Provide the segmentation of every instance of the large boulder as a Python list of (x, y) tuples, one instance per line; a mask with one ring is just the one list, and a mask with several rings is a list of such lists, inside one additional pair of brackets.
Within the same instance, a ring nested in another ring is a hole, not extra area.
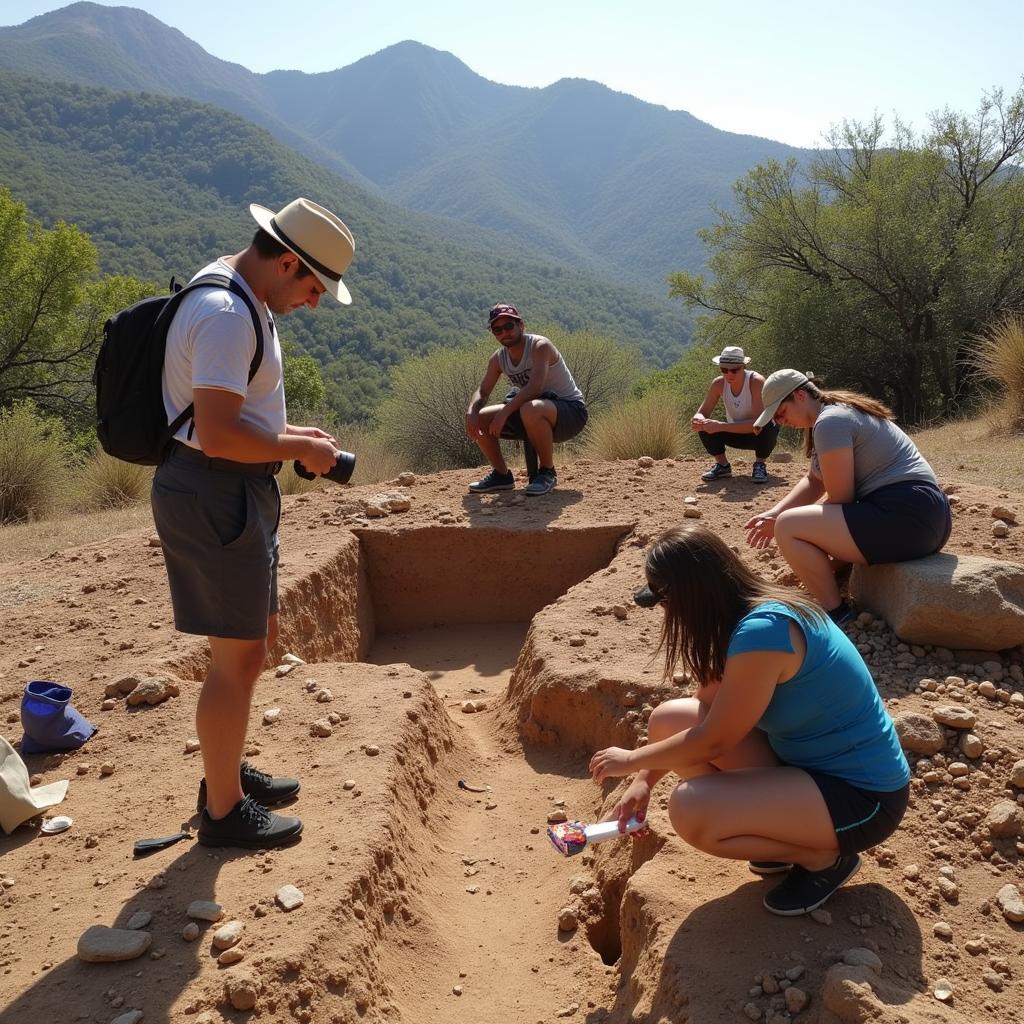
[(850, 580), (850, 592), (855, 602), (883, 617), (901, 639), (909, 643), (932, 644), (954, 649), (971, 648), (987, 651), (996, 651), (1024, 643), (1024, 566), (978, 556), (940, 553), (908, 562), (855, 567)]

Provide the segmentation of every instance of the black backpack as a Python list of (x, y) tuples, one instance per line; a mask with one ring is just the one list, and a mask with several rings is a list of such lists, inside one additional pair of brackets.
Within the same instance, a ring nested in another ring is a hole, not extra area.
[(171, 294), (144, 299), (114, 314), (105, 322), (103, 339), (97, 356), (93, 377), (96, 389), (97, 435), (105, 452), (124, 461), (146, 465), (159, 465), (175, 433), (195, 411), (192, 403), (168, 425), (162, 393), (162, 374), (168, 330), (182, 299), (194, 289), (205, 287), (224, 288), (241, 297), (251, 314), (256, 335), (256, 349), (249, 369), (248, 380), (252, 381), (262, 361), (264, 342), (260, 318), (250, 298), (238, 283), (225, 275), (210, 274), (197, 279), (183, 287), (171, 281)]

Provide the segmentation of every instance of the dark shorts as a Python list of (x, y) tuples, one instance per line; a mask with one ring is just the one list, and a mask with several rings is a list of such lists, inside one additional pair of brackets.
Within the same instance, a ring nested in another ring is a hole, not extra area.
[(941, 550), (950, 536), (952, 525), (950, 506), (946, 495), (932, 483), (905, 481), (880, 488), (859, 500), (842, 505), (845, 521), (852, 537), (869, 565), (904, 561), (924, 557)]
[(847, 855), (865, 850), (882, 842), (892, 834), (901, 822), (907, 807), (910, 789), (909, 783), (900, 789), (892, 792), (878, 792), (862, 789), (836, 776), (814, 770), (802, 769), (812, 778), (821, 793), (835, 828), (841, 855)]
[[(549, 392), (545, 392), (537, 397), (551, 402), (555, 406), (557, 415), (552, 438), (556, 442), (565, 442), (577, 436), (586, 426), (589, 414), (585, 402), (578, 400), (572, 401), (559, 398)], [(501, 436), (508, 439), (523, 440), (527, 437), (519, 410), (515, 410), (508, 418)], [(511, 391), (504, 401), (509, 401), (517, 392)]]
[(280, 493), (271, 464), (246, 466), (207, 459), (200, 453), (177, 444), (155, 473), (151, 496), (154, 519), (163, 548), (177, 631), (223, 638), (254, 640), (267, 637), (268, 617), (278, 611), (277, 574), (279, 558), (277, 534), (280, 516)]

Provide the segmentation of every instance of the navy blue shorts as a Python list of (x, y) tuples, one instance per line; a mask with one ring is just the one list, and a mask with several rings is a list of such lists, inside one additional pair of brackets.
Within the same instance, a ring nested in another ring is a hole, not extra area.
[(869, 565), (905, 561), (927, 556), (941, 550), (950, 536), (952, 523), (948, 497), (937, 487), (928, 481), (906, 481), (879, 488), (859, 500), (842, 505), (845, 521), (853, 539)]
[(278, 612), (277, 574), (279, 561), (278, 530), (280, 511), (280, 491), (273, 473), (279, 464), (242, 465), (207, 459), (199, 452), (177, 443), (154, 475), (151, 499), (154, 519), (163, 549), (177, 631), (214, 637), (254, 640), (267, 637), (269, 615)]
[(909, 782), (899, 790), (888, 792), (876, 792), (860, 788), (836, 776), (803, 768), (819, 788), (836, 831), (840, 854), (844, 856), (862, 851), (879, 844), (891, 835), (901, 822), (908, 804), (910, 787)]
[[(559, 398), (553, 393), (545, 392), (537, 397), (550, 402), (556, 407), (556, 420), (553, 430), (553, 441), (561, 443), (576, 437), (586, 426), (589, 414), (585, 402), (580, 400), (567, 400)], [(526, 440), (526, 433), (518, 408), (508, 417), (501, 436), (508, 439), (519, 440)], [(518, 392), (514, 388), (505, 398), (506, 403)]]

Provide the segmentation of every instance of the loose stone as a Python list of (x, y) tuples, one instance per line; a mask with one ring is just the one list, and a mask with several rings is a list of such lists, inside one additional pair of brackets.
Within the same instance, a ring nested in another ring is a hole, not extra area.
[(1012, 923), (1018, 923), (1024, 921), (1024, 901), (1017, 886), (1013, 884), (1007, 884), (998, 891), (996, 898), (1005, 919)]
[(152, 919), (152, 913), (148, 911), (138, 911), (131, 916), (126, 924), (126, 928), (130, 930), (136, 930), (144, 928), (148, 926)]
[(239, 975), (228, 980), (225, 987), (227, 996), (233, 1008), (240, 1011), (252, 1010), (256, 1004), (261, 986), (257, 978), (245, 975)]
[(113, 928), (101, 925), (93, 925), (84, 932), (78, 940), (77, 955), (83, 961), (96, 963), (125, 961), (139, 957), (149, 948), (153, 937), (147, 932)]
[(295, 909), (303, 905), (304, 901), (304, 895), (302, 891), (295, 886), (290, 884), (286, 884), (279, 889), (275, 895), (276, 901), (283, 910), (288, 911)]
[(270, 708), (265, 711), (263, 715), (263, 723), (266, 725), (274, 725), (280, 718), (281, 712), (281, 708)]
[(198, 900), (191, 903), (187, 910), (187, 916), (193, 919), (211, 922), (217, 922), (221, 920), (225, 914), (222, 906), (215, 902)]
[(578, 926), (578, 918), (576, 912), (571, 908), (566, 907), (559, 910), (558, 925), (560, 931), (568, 932), (572, 932), (576, 930)]
[(245, 924), (238, 920), (233, 920), (228, 922), (216, 930), (212, 937), (212, 942), (215, 948), (222, 950), (228, 949), (235, 945), (240, 941)]
[(230, 948), (220, 953), (217, 959), (220, 966), (230, 966), (243, 960), (245, 955), (243, 950), (236, 948)]
[(184, 941), (191, 942), (198, 938), (200, 931), (199, 927), (195, 922), (191, 922), (185, 926), (182, 932), (182, 937)]

